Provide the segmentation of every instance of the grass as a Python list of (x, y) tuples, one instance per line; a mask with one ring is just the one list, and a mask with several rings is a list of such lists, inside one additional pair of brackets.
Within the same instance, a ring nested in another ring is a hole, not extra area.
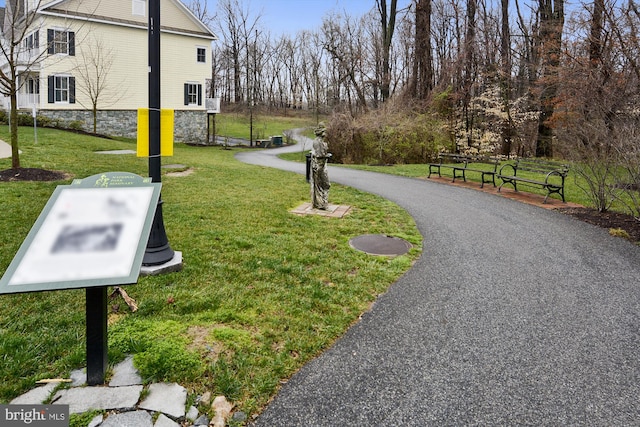
[[(298, 117), (294, 116), (288, 117), (277, 117), (254, 114), (253, 121), (253, 135), (254, 139), (265, 139), (271, 136), (278, 135), (282, 135), (285, 130), (311, 127), (316, 124), (314, 120), (307, 117)], [(221, 135), (238, 138), (249, 139), (250, 135), (250, 116), (247, 114), (228, 113), (216, 115), (216, 134)]]
[[(385, 199), (335, 184), (331, 187), (330, 203), (351, 205), (354, 211), (342, 219), (292, 215), (288, 211), (309, 199), (309, 187), (301, 175), (243, 164), (234, 160), (234, 150), (176, 144), (174, 157), (163, 159), (163, 164), (176, 163), (187, 165), (195, 171), (186, 177), (163, 176), (164, 224), (172, 248), (183, 252), (184, 268), (182, 272), (143, 278), (125, 290), (139, 303), (139, 310), (132, 314), (122, 300), (109, 301), (109, 361), (114, 364), (130, 352), (145, 381), (177, 381), (194, 395), (209, 390), (215, 395), (224, 394), (248, 415), (258, 412), (277, 390), (279, 383), (333, 343), (383, 291), (410, 267), (421, 251), (421, 237), (410, 215)], [(0, 296), (0, 346), (4, 363), (0, 364), (0, 402), (6, 402), (33, 387), (37, 379), (69, 376), (71, 370), (85, 367), (84, 290), (73, 290)], [(108, 171), (125, 171), (147, 176), (148, 160), (129, 155), (96, 155), (95, 150), (135, 149), (134, 142), (106, 140), (49, 129), (39, 129), (37, 145), (33, 140), (33, 128), (20, 129), (22, 166), (66, 171), (77, 179)], [(4, 272), (56, 186), (67, 182), (0, 182), (0, 234), (0, 273)], [(349, 238), (367, 233), (382, 233), (405, 238), (415, 246), (408, 254), (394, 258), (373, 257), (349, 248)], [(0, 127), (0, 139), (8, 140), (8, 127)], [(10, 168), (10, 159), (0, 159), (0, 170)]]
[[(346, 165), (336, 164), (332, 166), (347, 167), (356, 169), (416, 178), (426, 179), (429, 174), (429, 168), (428, 164), (411, 164), (383, 166), (363, 165)], [(565, 198), (567, 202), (571, 202), (588, 207), (595, 207), (592, 201), (587, 194), (579, 187), (586, 188), (587, 184), (582, 177), (575, 173), (570, 168), (568, 176), (565, 179)], [(522, 183), (518, 183), (518, 190), (546, 196), (546, 190), (538, 186)], [(304, 153), (298, 152), (293, 152), (280, 155), (281, 158), (292, 161), (297, 161), (301, 162), (305, 161)], [(619, 201), (614, 201), (610, 209), (615, 212), (629, 213), (628, 209)], [(521, 171), (517, 174), (525, 178), (530, 178), (536, 180), (544, 180), (544, 176), (534, 173)], [(467, 181), (481, 183), (481, 174), (477, 172), (468, 172), (466, 175)], [(473, 168), (478, 169), (493, 170), (492, 166), (486, 164), (474, 163)], [(452, 170), (448, 168), (442, 168), (441, 172), (443, 177), (452, 177)], [(550, 198), (560, 199), (559, 195), (555, 194)], [(554, 176), (551, 182), (559, 182)], [(501, 182), (497, 177), (496, 182), (498, 186)], [(512, 186), (507, 185), (505, 188), (512, 190)], [(508, 173), (512, 172), (509, 168)]]

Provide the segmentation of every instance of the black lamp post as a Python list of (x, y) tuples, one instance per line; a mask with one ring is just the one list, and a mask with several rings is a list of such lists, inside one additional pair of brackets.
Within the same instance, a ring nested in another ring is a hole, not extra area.
[[(152, 0), (148, 1), (149, 9), (148, 44), (149, 79), (149, 174), (153, 182), (161, 182), (160, 130), (160, 98), (161, 89), (160, 68), (160, 0)], [(163, 200), (160, 196), (155, 214), (153, 223), (142, 264), (147, 266), (164, 264), (174, 258), (174, 253), (169, 244), (164, 227), (162, 209)]]

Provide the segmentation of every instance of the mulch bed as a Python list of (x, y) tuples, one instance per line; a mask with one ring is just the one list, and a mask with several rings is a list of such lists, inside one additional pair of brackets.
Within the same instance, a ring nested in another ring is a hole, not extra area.
[(65, 180), (70, 176), (67, 173), (36, 168), (14, 168), (12, 169), (0, 170), (0, 181), (48, 181)]
[(560, 208), (558, 211), (572, 216), (582, 221), (607, 229), (621, 229), (627, 232), (632, 242), (640, 243), (640, 221), (630, 215), (614, 212), (599, 212), (595, 209), (589, 208)]

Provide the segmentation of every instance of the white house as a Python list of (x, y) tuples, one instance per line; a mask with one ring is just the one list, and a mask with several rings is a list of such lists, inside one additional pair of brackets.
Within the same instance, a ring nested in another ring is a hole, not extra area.
[[(17, 53), (20, 89), (18, 95), (18, 108), (31, 110), (35, 107), (38, 114), (62, 121), (81, 123), (83, 128), (92, 130), (94, 104), (97, 110), (98, 133), (114, 135), (135, 136), (137, 109), (148, 107), (148, 0), (8, 0), (0, 15), (4, 19), (3, 31), (5, 43), (11, 39), (10, 32), (19, 28), (21, 22), (30, 23), (26, 31), (20, 33), (22, 39)], [(179, 0), (161, 0), (161, 108), (175, 109), (175, 140), (188, 142), (206, 138), (205, 87), (211, 72), (211, 44), (217, 37)], [(0, 70), (8, 70), (9, 64), (5, 55), (0, 60)], [(7, 97), (4, 108), (9, 106)], [(11, 19), (19, 15), (20, 19)]]

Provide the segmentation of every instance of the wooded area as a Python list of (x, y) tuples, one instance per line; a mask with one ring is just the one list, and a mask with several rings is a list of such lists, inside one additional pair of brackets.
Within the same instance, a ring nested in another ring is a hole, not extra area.
[(602, 183), (625, 169), (625, 182), (633, 184), (640, 182), (638, 138), (639, 38), (640, 13), (635, 0), (612, 1), (606, 0), (581, 1), (569, 4), (561, 0), (514, 1), (502, 0), (413, 0), (409, 7), (398, 9), (396, 0), (372, 0), (372, 10), (363, 17), (335, 13), (324, 17), (322, 27), (275, 38), (261, 25), (261, 17), (238, 0), (219, 0), (215, 17), (196, 7), (202, 18), (210, 23), (221, 39), (214, 45), (211, 96), (221, 97), (224, 105), (266, 110), (305, 109), (330, 116), (327, 133), (334, 160), (347, 163), (413, 163), (433, 160), (439, 151), (564, 158), (582, 162), (584, 173), (595, 174)]

